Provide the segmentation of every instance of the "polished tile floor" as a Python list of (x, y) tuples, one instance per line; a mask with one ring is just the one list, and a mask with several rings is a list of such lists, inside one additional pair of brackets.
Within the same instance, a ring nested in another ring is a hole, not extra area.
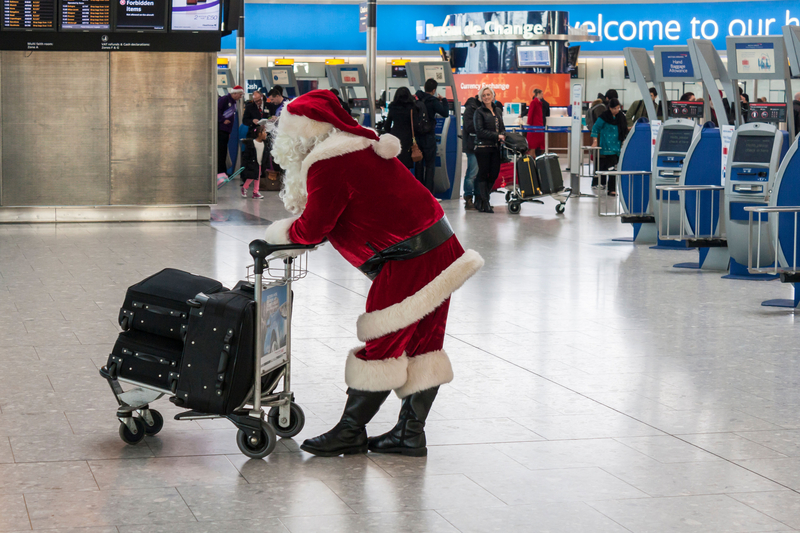
[[(554, 203), (523, 206), (521, 215), (465, 213), (458, 200), (443, 204), (462, 242), (483, 254), (487, 266), (453, 298), (446, 345), (457, 377), (441, 390), (428, 423), (429, 457), (418, 459), (368, 454), (343, 458), (316, 458), (299, 451), (298, 442), (330, 428), (338, 419), (344, 396), (343, 368), (346, 351), (355, 345), (355, 319), (363, 309), (369, 282), (327, 246), (310, 255), (310, 275), (296, 285), (294, 378), (297, 399), (307, 414), (307, 427), (296, 440), (283, 440), (267, 460), (249, 461), (237, 451), (232, 426), (226, 421), (176, 422), (172, 405), (163, 399), (156, 405), (168, 418), (163, 432), (132, 448), (118, 439), (114, 399), (96, 370), (105, 360), (117, 333), (116, 316), (127, 286), (167, 265), (235, 283), (248, 264), (247, 242), (261, 235), (268, 221), (285, 216), (274, 192), (264, 201), (242, 199), (232, 184), (223, 189), (212, 223), (0, 225), (0, 531), (48, 530), (73, 533), (330, 532), (759, 532), (800, 530), (800, 365), (794, 312), (760, 307), (761, 300), (791, 296), (791, 288), (776, 282), (723, 281), (719, 274), (675, 269), (672, 264), (695, 259), (693, 251), (659, 251), (610, 239), (631, 234), (616, 218), (597, 218), (595, 199), (571, 201), (564, 216), (555, 216)], [(372, 434), (388, 429), (400, 404), (392, 398), (369, 427)]]

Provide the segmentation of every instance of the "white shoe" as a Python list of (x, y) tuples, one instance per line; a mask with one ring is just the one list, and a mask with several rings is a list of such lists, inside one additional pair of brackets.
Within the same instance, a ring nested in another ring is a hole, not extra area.
[(243, 187), (240, 188), (241, 194), (241, 195), (243, 198), (247, 198), (247, 190)]

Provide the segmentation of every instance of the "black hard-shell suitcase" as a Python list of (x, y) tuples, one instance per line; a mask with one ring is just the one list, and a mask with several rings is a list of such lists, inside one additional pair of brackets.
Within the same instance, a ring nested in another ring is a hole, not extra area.
[(254, 384), (253, 375), (255, 359), (254, 344), (255, 303), (252, 292), (239, 288), (209, 295), (197, 295), (197, 306), (191, 309), (176, 397), (172, 401), (179, 406), (210, 414), (228, 415), (243, 403)]
[(119, 314), (119, 323), (123, 330), (138, 330), (178, 340), (182, 339), (188, 323), (190, 309), (187, 301), (200, 293), (210, 294), (225, 290), (221, 283), (213, 279), (174, 269), (167, 268), (128, 288), (124, 302)]
[(537, 171), (541, 185), (542, 194), (552, 194), (563, 190), (563, 183), (562, 172), (557, 154), (544, 154), (536, 158), (536, 163)]
[(520, 192), (523, 199), (530, 198), (542, 195), (541, 186), (537, 173), (535, 159), (530, 156), (526, 155), (519, 158), (516, 163), (517, 171), (517, 181)]
[(115, 379), (121, 378), (173, 392), (178, 381), (183, 344), (177, 340), (138, 331), (129, 331), (120, 333), (109, 357), (106, 366), (111, 377)]

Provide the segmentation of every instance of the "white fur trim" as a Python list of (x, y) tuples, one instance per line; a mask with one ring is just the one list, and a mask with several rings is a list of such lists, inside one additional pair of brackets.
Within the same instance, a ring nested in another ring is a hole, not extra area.
[(386, 391), (402, 387), (407, 381), (408, 358), (404, 355), (395, 359), (367, 361), (356, 357), (355, 354), (366, 347), (360, 346), (349, 351), (345, 369), (345, 383), (351, 388), (364, 391)]
[(446, 353), (442, 349), (413, 357), (408, 357), (408, 366), (407, 370), (408, 378), (406, 382), (402, 387), (395, 389), (395, 393), (400, 399), (417, 392), (423, 391), (452, 381), (454, 376), (450, 361)]
[(373, 144), (373, 149), (378, 155), (384, 159), (391, 159), (397, 157), (400, 153), (402, 149), (400, 141), (398, 138), (390, 134), (385, 134), (381, 136), (379, 141)]
[(315, 147), (306, 157), (303, 161), (301, 168), (301, 175), (303, 180), (306, 181), (309, 168), (315, 163), (324, 160), (329, 159), (368, 148), (374, 142), (367, 138), (347, 133), (338, 130)]
[(292, 241), (289, 238), (289, 231), (292, 225), (300, 216), (296, 216), (273, 222), (266, 230), (265, 239), (269, 244), (291, 244)]
[(483, 259), (475, 250), (468, 250), (430, 282), (417, 292), (398, 303), (381, 310), (363, 314), (359, 318), (357, 322), (357, 335), (359, 340), (363, 342), (381, 337), (404, 328), (420, 320), (440, 306), (453, 292), (459, 288), (485, 264)]
[(293, 138), (309, 138), (324, 134), (333, 129), (332, 125), (328, 123), (316, 121), (300, 115), (295, 115), (290, 112), (290, 105), (287, 105), (281, 114), (278, 127), (279, 131), (288, 135)]

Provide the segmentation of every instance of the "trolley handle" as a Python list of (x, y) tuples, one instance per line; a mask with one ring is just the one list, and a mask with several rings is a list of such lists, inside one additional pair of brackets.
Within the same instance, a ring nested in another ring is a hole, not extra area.
[(308, 250), (316, 248), (319, 244), (308, 245), (291, 243), (281, 245), (268, 243), (261, 239), (256, 239), (251, 242), (249, 246), (250, 255), (254, 258), (254, 274), (263, 274), (265, 265), (265, 261), (267, 257), (278, 251), (297, 250)]

